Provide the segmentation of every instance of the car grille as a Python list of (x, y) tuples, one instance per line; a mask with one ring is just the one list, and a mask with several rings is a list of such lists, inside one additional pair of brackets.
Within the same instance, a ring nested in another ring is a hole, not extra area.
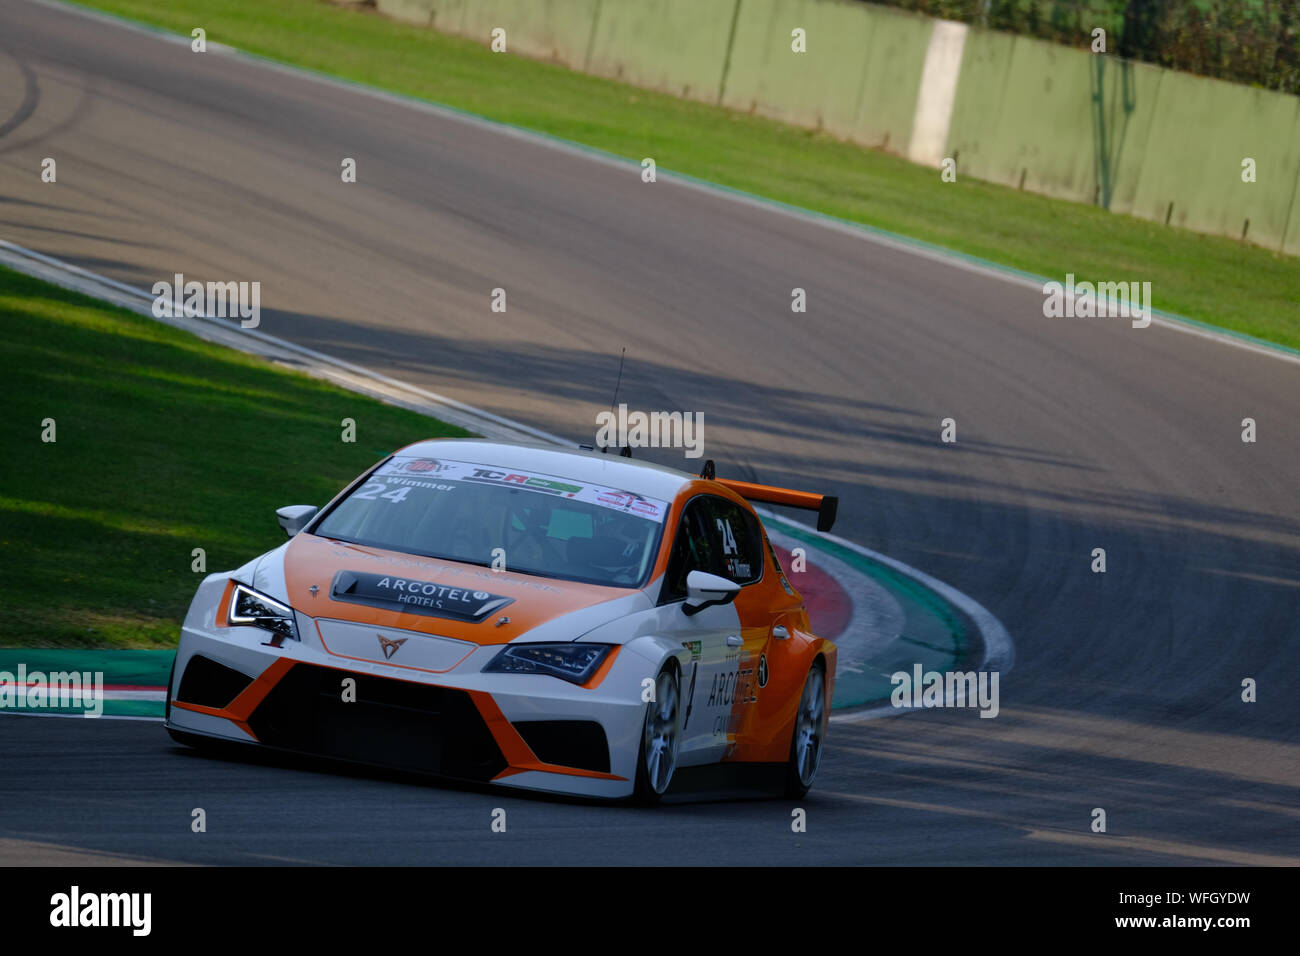
[[(365, 763), (476, 781), (489, 781), (508, 766), (471, 697), (462, 691), (299, 663), (293, 666), (252, 713), (247, 724), (265, 745)], [(343, 701), (344, 679), (356, 681), (355, 701)]]

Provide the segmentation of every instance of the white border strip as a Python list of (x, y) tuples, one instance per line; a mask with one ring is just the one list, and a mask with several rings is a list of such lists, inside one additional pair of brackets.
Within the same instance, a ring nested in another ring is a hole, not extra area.
[(965, 23), (937, 19), (933, 25), (922, 72), (913, 121), (913, 128), (907, 156), (912, 162), (937, 168), (944, 160), (968, 28)]

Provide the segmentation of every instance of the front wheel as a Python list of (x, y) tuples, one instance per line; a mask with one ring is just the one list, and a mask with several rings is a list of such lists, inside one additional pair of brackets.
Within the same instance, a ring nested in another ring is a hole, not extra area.
[(656, 803), (668, 790), (675, 770), (680, 743), (681, 719), (680, 697), (676, 669), (667, 664), (655, 680), (654, 698), (648, 707), (641, 737), (635, 796), (639, 802)]
[(165, 703), (164, 724), (170, 722), (170, 713), (172, 705), (172, 685), (174, 680), (176, 665), (176, 661), (179, 651), (175, 654), (173, 660), (169, 674), (165, 697)]
[(785, 790), (786, 796), (795, 799), (802, 798), (812, 786), (820, 765), (828, 721), (828, 710), (826, 700), (824, 663), (819, 659), (812, 666), (806, 679), (795, 721), (793, 736), (786, 774)]

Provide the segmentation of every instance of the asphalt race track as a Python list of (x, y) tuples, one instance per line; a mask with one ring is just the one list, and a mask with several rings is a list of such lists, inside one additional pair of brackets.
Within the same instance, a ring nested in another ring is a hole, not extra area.
[[(145, 289), (173, 275), (262, 281), (263, 330), (558, 434), (590, 441), (597, 412), (609, 404), (620, 348), (628, 348), (620, 402), (705, 413), (707, 453), (724, 474), (840, 495), (839, 534), (907, 562), (963, 590), (998, 615), (1016, 642), (1017, 666), (1003, 679), (997, 719), (949, 709), (833, 726), (821, 777), (806, 801), (808, 833), (791, 834), (789, 804), (776, 800), (700, 800), (649, 811), (435, 786), (399, 777), (206, 757), (172, 744), (158, 723), (11, 717), (0, 724), (0, 863), (117, 860), (214, 863), (1004, 863), (1059, 864), (1300, 863), (1300, 675), (1294, 646), (1300, 634), (1300, 364), (1156, 325), (1136, 330), (1123, 320), (1045, 319), (1040, 291), (673, 182), (641, 183), (638, 170), (223, 55), (195, 55), (185, 46), (31, 2), (0, 1), (0, 237)], [(44, 156), (58, 157), (58, 185), (39, 181)], [(340, 183), (341, 158), (357, 159), (358, 184)], [(790, 313), (791, 288), (807, 289), (808, 314)], [(507, 289), (508, 313), (488, 310), (493, 287)], [(490, 812), (507, 807), (508, 833), (492, 834)], [(1092, 808), (1106, 808), (1108, 833), (1090, 833)], [(939, 442), (943, 418), (957, 419), (958, 442)], [(191, 808), (207, 810), (207, 833), (190, 832)], [(1259, 442), (1241, 442), (1242, 418), (1257, 419)], [(1244, 677), (1258, 680), (1258, 703), (1240, 701)], [(1106, 548), (1108, 573), (1090, 572), (1095, 547)]]

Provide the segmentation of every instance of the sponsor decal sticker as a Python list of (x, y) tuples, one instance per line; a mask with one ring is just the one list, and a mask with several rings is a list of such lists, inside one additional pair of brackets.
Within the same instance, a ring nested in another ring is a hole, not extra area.
[[(580, 483), (561, 477), (498, 467), (494, 465), (401, 456), (395, 456), (376, 470), (372, 477), (382, 483), (373, 492), (368, 485), (353, 497), (374, 498), (379, 491), (391, 484), (426, 487), (441, 491), (454, 491), (454, 482), (458, 482), (524, 489), (542, 494), (570, 499), (625, 513), (629, 513), (655, 521), (664, 521), (669, 503), (623, 490)], [(440, 483), (431, 485), (413, 479), (436, 476)], [(396, 502), (402, 501), (391, 491), (378, 496)]]
[(513, 603), (514, 598), (480, 590), (397, 576), (345, 570), (336, 574), (330, 594), (334, 600), (470, 622), (480, 621), (490, 613)]
[(412, 473), (419, 473), (426, 474), (439, 472), (443, 468), (442, 463), (434, 459), (422, 458), (420, 459), (408, 459), (405, 463), (405, 470)]

